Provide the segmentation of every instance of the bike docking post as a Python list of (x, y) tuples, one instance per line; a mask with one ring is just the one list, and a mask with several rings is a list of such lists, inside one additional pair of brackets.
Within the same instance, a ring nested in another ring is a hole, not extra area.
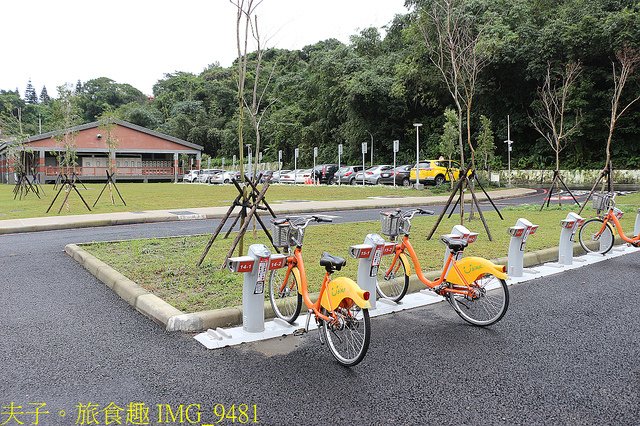
[[(528, 220), (523, 218), (519, 218), (514, 226), (509, 228), (509, 233), (511, 236), (508, 255), (508, 277), (522, 277), (524, 272), (524, 255), (526, 243), (528, 236), (533, 234), (538, 230), (538, 225), (534, 225)], [(540, 272), (531, 269), (526, 271), (528, 273), (538, 273)]]
[[(469, 245), (474, 242), (479, 234), (475, 232), (472, 232), (462, 225), (455, 225), (452, 229), (451, 233), (443, 235), (452, 238), (458, 238), (466, 240)], [(445, 246), (443, 265), (443, 270), (450, 252), (449, 248)], [(464, 253), (460, 252), (454, 255), (454, 260), (459, 261)], [(452, 265), (449, 265), (449, 267), (445, 273), (445, 277), (448, 272)]]
[(387, 244), (383, 238), (377, 234), (368, 234), (365, 238), (364, 243), (356, 245), (350, 247), (350, 255), (354, 258), (359, 259), (357, 282), (358, 286), (364, 290), (369, 292), (370, 298), (371, 310), (376, 309), (376, 304), (377, 294), (376, 290), (378, 269), (382, 255), (392, 253), (396, 244)]
[(233, 272), (244, 273), (242, 308), (243, 314), (243, 330), (252, 333), (258, 333), (265, 331), (264, 322), (264, 289), (267, 273), (271, 270), (284, 267), (286, 264), (286, 256), (281, 254), (271, 254), (265, 245), (261, 244), (254, 244), (249, 247), (248, 255), (244, 256), (229, 258), (227, 264), (228, 268)]
[(640, 207), (637, 212), (634, 229), (634, 236), (636, 236), (640, 235)]
[[(576, 213), (570, 212), (565, 219), (560, 222), (562, 228), (559, 242), (558, 263), (549, 263), (548, 266), (561, 267), (573, 265), (573, 246), (575, 233), (585, 220)], [(581, 258), (580, 261), (584, 261)]]

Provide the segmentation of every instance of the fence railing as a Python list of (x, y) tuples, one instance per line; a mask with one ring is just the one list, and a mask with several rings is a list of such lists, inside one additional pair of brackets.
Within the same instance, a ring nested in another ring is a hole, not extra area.
[[(174, 177), (174, 167), (118, 167), (115, 171), (116, 176), (126, 176), (130, 177), (143, 176), (153, 176)], [(68, 169), (63, 167), (53, 166), (46, 166), (44, 170), (45, 176), (56, 176), (61, 173), (68, 173), (74, 170), (77, 175), (89, 177), (92, 176), (96, 176), (100, 177), (105, 176), (106, 167), (77, 167), (74, 169)], [(181, 177), (185, 172), (185, 168), (178, 168), (178, 175)]]

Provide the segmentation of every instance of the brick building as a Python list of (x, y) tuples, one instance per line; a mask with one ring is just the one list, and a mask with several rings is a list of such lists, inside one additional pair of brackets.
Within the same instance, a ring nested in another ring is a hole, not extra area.
[[(145, 181), (177, 180), (189, 167), (199, 169), (203, 147), (189, 142), (120, 120), (114, 120), (111, 134), (117, 141), (117, 146), (111, 156), (111, 160), (115, 166), (117, 180)], [(104, 180), (109, 162), (109, 150), (105, 142), (99, 122), (93, 122), (71, 128), (68, 132), (74, 132), (77, 157), (76, 173), (85, 181)], [(21, 156), (29, 171), (39, 176), (41, 182), (54, 181), (61, 171), (56, 154), (64, 150), (54, 137), (62, 132), (55, 131), (31, 137), (24, 144), (25, 149)], [(0, 183), (14, 183), (14, 166), (8, 159), (8, 144), (0, 144)], [(185, 156), (189, 157), (187, 161), (181, 161)]]

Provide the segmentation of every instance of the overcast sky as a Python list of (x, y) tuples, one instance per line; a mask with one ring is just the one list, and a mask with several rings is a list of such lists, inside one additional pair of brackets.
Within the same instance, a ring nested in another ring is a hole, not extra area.
[[(235, 8), (228, 0), (114, 0), (103, 1), (83, 0), (0, 0), (3, 39), (0, 63), (0, 89), (11, 90), (18, 88), (22, 97), (29, 78), (39, 95), (44, 84), (50, 95), (55, 95), (57, 86), (104, 76), (121, 83), (129, 83), (150, 96), (153, 84), (167, 73), (176, 71), (201, 72), (207, 65), (217, 62), (228, 67), (236, 57), (235, 24)], [(264, 0), (257, 10), (261, 33), (269, 38), (268, 47), (298, 49), (321, 40), (333, 37), (347, 43), (350, 36), (369, 26), (381, 27), (389, 23), (395, 14), (407, 12), (403, 0)]]

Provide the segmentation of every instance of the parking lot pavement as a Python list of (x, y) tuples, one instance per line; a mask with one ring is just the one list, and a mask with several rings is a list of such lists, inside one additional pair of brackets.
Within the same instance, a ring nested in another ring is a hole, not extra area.
[[(511, 306), (502, 321), (486, 330), (467, 325), (444, 303), (372, 319), (372, 340), (368, 354), (360, 365), (350, 370), (339, 366), (313, 333), (208, 352), (189, 335), (167, 333), (127, 305), (61, 251), (67, 242), (118, 238), (125, 235), (141, 236), (144, 225), (0, 236), (0, 317), (1, 413), (6, 413), (12, 402), (33, 413), (37, 404), (46, 403), (47, 414), (41, 414), (40, 424), (77, 425), (91, 403), (101, 424), (105, 423), (105, 408), (122, 407), (123, 425), (128, 409), (147, 407), (150, 423), (154, 425), (170, 403), (173, 413), (192, 404), (191, 414), (200, 413), (198, 424), (215, 423), (214, 404), (255, 404), (258, 423), (271, 425), (362, 424), (596, 424), (636, 425), (640, 414), (640, 311), (630, 297), (639, 286), (640, 254), (631, 254), (510, 288)], [(176, 232), (168, 224), (146, 231), (159, 234)], [(24, 424), (33, 423), (34, 414), (23, 414)], [(8, 415), (0, 414), (0, 424)]]

